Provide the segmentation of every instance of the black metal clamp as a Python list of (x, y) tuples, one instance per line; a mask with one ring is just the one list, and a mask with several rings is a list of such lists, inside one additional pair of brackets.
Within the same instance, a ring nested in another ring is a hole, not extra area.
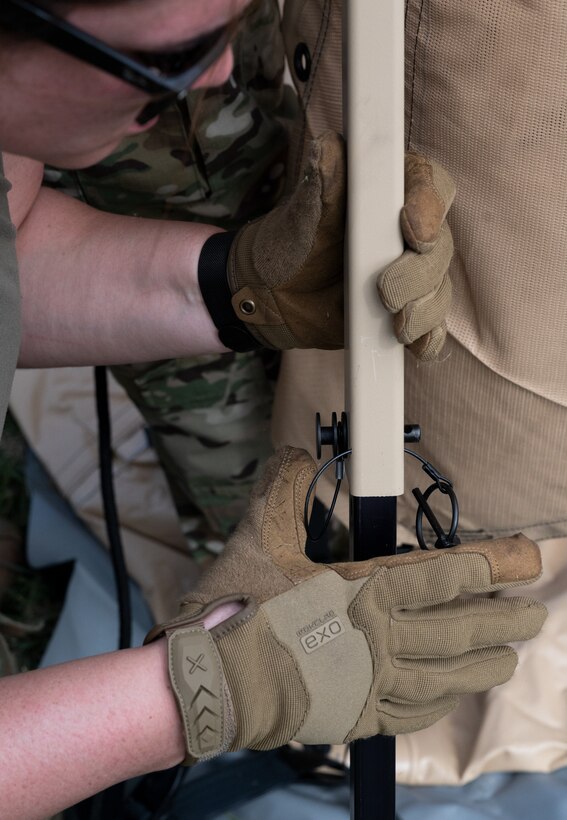
[[(318, 471), (312, 481), (307, 494), (304, 511), (304, 521), (308, 537), (313, 541), (319, 540), (327, 529), (334, 511), (345, 469), (345, 462), (352, 451), (349, 447), (348, 415), (343, 411), (339, 420), (337, 412), (332, 412), (331, 426), (322, 426), (320, 413), (316, 413), (316, 439), (317, 459), (321, 458), (323, 446), (332, 446), (333, 455)], [(461, 541), (457, 534), (459, 519), (459, 504), (452, 482), (441, 474), (434, 466), (412, 450), (404, 448), (404, 452), (420, 462), (425, 473), (432, 479), (433, 483), (423, 493), (418, 487), (411, 490), (418, 504), (415, 524), (417, 540), (421, 549), (446, 548), (458, 545)], [(336, 487), (332, 502), (320, 533), (314, 537), (309, 527), (309, 512), (310, 500), (318, 480), (331, 464), (335, 464)], [(428, 503), (429, 498), (436, 490), (449, 498), (451, 505), (451, 523), (448, 532), (445, 531)], [(406, 425), (404, 429), (404, 443), (415, 443), (420, 441), (421, 431), (419, 425)], [(434, 545), (428, 545), (423, 534), (423, 520), (424, 514), (437, 538)]]

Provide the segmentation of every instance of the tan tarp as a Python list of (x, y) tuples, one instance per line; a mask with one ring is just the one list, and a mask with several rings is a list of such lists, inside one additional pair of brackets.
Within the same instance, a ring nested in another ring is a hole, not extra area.
[[(130, 574), (139, 584), (156, 620), (161, 621), (175, 615), (181, 594), (197, 579), (198, 569), (188, 553), (166, 481), (147, 438), (142, 417), (121, 388), (109, 377), (116, 496), (126, 559)], [(65, 498), (104, 544), (107, 540), (99, 487), (98, 458), (98, 433), (93, 385), (94, 377), (92, 368), (67, 368), (46, 371), (22, 370), (16, 372), (10, 406), (26, 438)]]
[[(418, 451), (457, 481), (465, 528), (472, 533), (508, 534), (521, 529), (535, 539), (567, 535), (567, 501), (564, 472), (567, 455), (567, 324), (565, 320), (565, 261), (567, 257), (567, 163), (565, 159), (567, 62), (567, 18), (562, 0), (538, 0), (528, 6), (509, 0), (456, 4), (450, 0), (408, 0), (406, 16), (406, 126), (408, 147), (439, 160), (457, 181), (457, 195), (449, 216), (456, 249), (450, 272), (456, 293), (448, 322), (450, 338), (439, 362), (423, 365), (406, 356), (406, 421), (422, 425), (424, 436)], [(304, 42), (314, 57), (310, 79), (296, 86), (304, 101), (305, 117), (298, 139), (342, 127), (341, 101), (340, 0), (287, 0), (284, 28), (288, 58), (292, 61), (297, 43)], [(285, 354), (274, 416), (274, 443), (289, 443), (315, 451), (314, 422), (316, 410), (328, 424), (331, 412), (344, 410), (342, 353), (293, 350)], [(409, 490), (423, 479), (419, 465), (407, 462), (407, 491), (400, 509), (403, 522), (410, 525), (414, 503)], [(321, 481), (320, 497), (328, 503), (332, 490), (332, 473)], [(347, 520), (344, 499), (338, 513)]]

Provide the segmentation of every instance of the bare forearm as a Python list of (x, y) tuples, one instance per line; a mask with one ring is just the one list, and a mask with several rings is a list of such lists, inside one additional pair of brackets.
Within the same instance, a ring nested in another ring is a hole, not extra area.
[(23, 337), (20, 366), (32, 367), (135, 362), (225, 350), (218, 340), (215, 328), (203, 304), (197, 280), (197, 265), (202, 245), (216, 229), (211, 226), (139, 219), (100, 213), (58, 193), (43, 189), (18, 233), (18, 251), (22, 289)]
[(140, 774), (173, 766), (184, 758), (184, 747), (180, 721), (168, 680), (165, 641), (160, 641), (148, 646), (90, 658), (0, 680), (0, 795), (0, 817), (12, 820), (44, 818), (115, 783)]
[[(126, 779), (176, 765), (185, 758), (185, 745), (179, 713), (169, 682), (166, 641), (158, 640), (148, 646), (106, 654), (0, 679), (0, 820), (40, 820)], [(203, 619), (204, 628), (210, 629), (242, 609), (240, 602), (229, 602), (218, 607)]]

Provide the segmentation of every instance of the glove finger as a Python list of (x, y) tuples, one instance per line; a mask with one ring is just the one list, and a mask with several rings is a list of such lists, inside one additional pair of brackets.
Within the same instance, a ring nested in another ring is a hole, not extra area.
[(377, 281), (378, 292), (384, 305), (389, 312), (396, 313), (401, 310), (409, 303), (424, 297), (439, 287), (444, 278), (449, 266), (453, 253), (453, 240), (448, 226), (445, 222), (441, 229), (439, 240), (429, 252), (424, 254), (418, 254), (411, 250), (407, 250), (379, 274)]
[(190, 599), (202, 603), (233, 595), (235, 590), (252, 595), (260, 603), (289, 589), (293, 583), (326, 570), (325, 565), (312, 563), (304, 554), (305, 534), (303, 523), (303, 509), (307, 488), (316, 470), (316, 465), (306, 451), (286, 446), (268, 460), (261, 478), (253, 488), (248, 509), (222, 553), (202, 576), (196, 592), (191, 592)]
[(452, 297), (452, 285), (449, 277), (445, 276), (437, 289), (428, 293), (427, 295), (405, 305), (400, 312), (395, 315), (393, 322), (395, 335), (401, 344), (410, 344), (443, 324), (450, 308)]
[(535, 600), (523, 597), (498, 598), (483, 598), (459, 599), (446, 604), (420, 609), (417, 618), (415, 612), (405, 610), (393, 611), (391, 625), (391, 653), (397, 657), (410, 658), (452, 657), (461, 655), (473, 649), (506, 644), (510, 642), (528, 640), (538, 634), (547, 614), (546, 606)]
[(453, 696), (440, 698), (434, 701), (423, 703), (404, 703), (391, 700), (380, 700), (378, 707), (378, 726), (376, 731), (383, 735), (394, 735), (417, 731), (424, 729), (436, 722), (457, 707), (459, 699)]
[(515, 651), (510, 646), (500, 646), (473, 650), (457, 657), (425, 660), (402, 659), (398, 658), (394, 661), (396, 670), (391, 690), (387, 693), (389, 698), (409, 702), (432, 701), (442, 697), (482, 692), (504, 683), (510, 679), (516, 668), (518, 659)]
[(314, 143), (311, 156), (311, 165), (320, 176), (321, 182), (321, 199), (324, 207), (330, 208), (334, 211), (338, 208), (344, 216), (346, 181), (346, 149), (343, 137), (336, 132), (326, 130)]
[(261, 543), (263, 554), (270, 557), (272, 563), (276, 564), (287, 578), (295, 583), (325, 571), (324, 565), (312, 563), (305, 555), (306, 532), (304, 525), (304, 510), (305, 500), (310, 483), (317, 470), (315, 463), (306, 451), (291, 447), (283, 447), (268, 463), (270, 467), (270, 475), (263, 480), (258, 492), (260, 516), (256, 519), (256, 526), (261, 529)]
[[(239, 243), (242, 247), (240, 251), (235, 250), (244, 260), (252, 258), (254, 272), (258, 273), (265, 286), (272, 289), (285, 285), (301, 272), (303, 290), (317, 289), (319, 282), (328, 282), (329, 277), (342, 272), (342, 247), (344, 227), (345, 183), (346, 166), (344, 142), (338, 134), (327, 132), (312, 143), (310, 156), (303, 176), (293, 193), (276, 208), (252, 224), (254, 230), (244, 229)], [(319, 264), (311, 266), (309, 282), (305, 282), (304, 267), (314, 248), (316, 241), (318, 246), (328, 251), (325, 269), (321, 270)], [(233, 293), (248, 284), (247, 274), (249, 265), (234, 263), (229, 271)]]
[[(372, 568), (374, 576), (360, 592), (357, 600), (364, 601), (369, 594), (378, 601), (380, 607), (388, 610), (394, 607), (415, 610), (447, 602), (464, 593), (484, 593), (531, 582), (541, 575), (542, 568), (539, 547), (523, 535), (517, 535), (513, 537), (473, 543), (444, 550), (430, 551), (418, 551), (396, 556), (377, 558), (367, 562), (366, 573)], [(339, 571), (346, 576), (349, 565), (340, 565)]]
[(418, 361), (425, 362), (435, 361), (439, 355), (445, 344), (447, 333), (446, 322), (420, 337), (410, 344), (406, 346)]
[(438, 238), (441, 227), (455, 195), (455, 185), (449, 174), (437, 163), (420, 155), (409, 152), (405, 158), (405, 200), (401, 215), (402, 232), (407, 243), (411, 248), (420, 253), (430, 250)]

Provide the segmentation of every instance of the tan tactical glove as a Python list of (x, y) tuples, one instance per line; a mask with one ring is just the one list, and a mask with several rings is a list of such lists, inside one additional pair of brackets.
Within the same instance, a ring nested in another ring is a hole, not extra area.
[[(306, 490), (317, 468), (307, 452), (286, 447), (269, 461), (264, 476), (253, 491), (249, 510), (223, 553), (203, 579), (197, 591), (183, 602), (178, 618), (151, 631), (148, 640), (168, 635), (170, 677), (185, 727), (189, 763), (227, 750), (276, 748), (293, 739), (310, 744), (340, 743), (371, 735), (410, 732), (429, 726), (457, 705), (459, 694), (484, 691), (509, 679), (516, 667), (516, 653), (505, 643), (535, 637), (546, 617), (545, 607), (533, 599), (514, 597), (494, 599), (477, 595), (531, 582), (542, 572), (538, 547), (522, 535), (431, 552), (421, 551), (357, 563), (326, 565), (312, 563), (304, 554), (305, 532), (302, 521)], [(209, 632), (202, 627), (202, 619), (221, 602), (241, 600), (246, 607)]]
[(455, 194), (455, 187), (451, 178), (441, 166), (415, 153), (407, 153), (405, 159), (405, 202), (401, 216), (402, 233), (409, 249), (378, 276), (378, 290), (383, 303), (394, 316), (394, 330), (399, 341), (408, 346), (417, 358), (426, 361), (436, 358), (444, 343), (446, 335), (445, 318), (448, 314), (451, 302), (452, 286), (447, 272), (453, 253), (453, 243), (446, 216)]
[[(344, 346), (343, 317), (343, 252), (346, 169), (344, 142), (337, 133), (328, 132), (314, 142), (305, 174), (292, 196), (266, 215), (245, 226), (236, 234), (216, 234), (204, 245), (199, 268), (199, 281), (205, 302), (226, 346), (239, 351), (262, 345), (279, 349), (300, 348), (338, 349)], [(451, 290), (447, 272), (452, 253), (451, 235), (444, 219), (454, 194), (454, 186), (448, 176), (439, 166), (411, 153), (406, 160), (406, 202), (401, 219), (404, 236), (411, 249), (381, 274), (377, 286), (387, 309), (395, 313), (395, 328), (399, 339), (422, 358), (431, 358), (438, 352), (444, 338), (444, 319), (449, 307)]]

